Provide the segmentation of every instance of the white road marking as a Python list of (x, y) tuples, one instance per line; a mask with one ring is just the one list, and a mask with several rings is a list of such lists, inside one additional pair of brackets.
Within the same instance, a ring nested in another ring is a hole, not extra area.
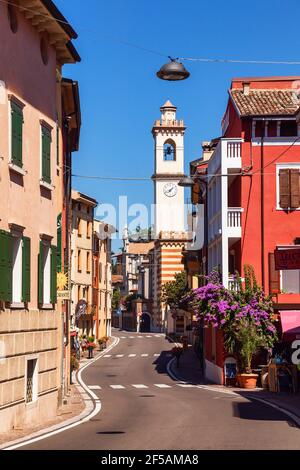
[(150, 355), (148, 354), (141, 354), (141, 357), (148, 357)]
[(115, 356), (117, 357), (124, 357), (124, 354), (119, 354), (117, 355)]
[(147, 338), (152, 338), (152, 336), (150, 335), (146, 335)]
[(135, 339), (137, 337), (133, 336), (129, 336), (130, 339)]
[(125, 387), (121, 385), (111, 385), (109, 386), (113, 389), (125, 389)]
[(109, 354), (102, 356), (106, 358), (108, 358), (112, 356)]
[(196, 386), (192, 384), (177, 383), (176, 385), (180, 387), (187, 388), (193, 388)]
[(119, 338), (123, 339), (126, 339), (126, 336), (122, 336)]
[(97, 385), (90, 385), (88, 386), (90, 390), (100, 390), (101, 388), (101, 386)]
[(156, 357), (160, 356), (160, 353), (156, 353), (155, 352), (154, 357)]
[(139, 389), (145, 389), (149, 387), (143, 384), (132, 384), (133, 387)]
[(171, 386), (166, 384), (154, 384), (156, 387), (161, 388), (171, 388)]
[(155, 337), (159, 338), (163, 336), (164, 335), (155, 335)]
[(139, 338), (143, 338), (143, 336), (136, 336)]
[(136, 357), (136, 354), (129, 354), (128, 357)]

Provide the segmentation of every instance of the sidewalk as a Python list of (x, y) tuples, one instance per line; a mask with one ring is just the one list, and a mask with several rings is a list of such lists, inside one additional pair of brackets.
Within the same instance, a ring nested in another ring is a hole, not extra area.
[(252, 390), (248, 390), (235, 387), (227, 387), (209, 382), (204, 379), (201, 374), (200, 361), (191, 346), (190, 348), (181, 355), (179, 368), (176, 367), (176, 359), (170, 365), (170, 371), (179, 380), (196, 385), (207, 386), (208, 390), (213, 384), (213, 389), (226, 392), (230, 391), (246, 398), (253, 399), (262, 400), (276, 406), (277, 407), (293, 414), (300, 419), (300, 393), (295, 394), (283, 393), (275, 393), (259, 388)]
[[(57, 410), (56, 416), (45, 420), (35, 425), (25, 425), (21, 428), (15, 429), (5, 433), (0, 433), (0, 448), (13, 442), (28, 438), (29, 436), (49, 428), (57, 426), (63, 426), (67, 422), (80, 417), (80, 416), (86, 409), (85, 397), (84, 392), (75, 379), (76, 371), (74, 371), (72, 375), (72, 381), (75, 382), (70, 385), (70, 391), (64, 399), (63, 403)], [(92, 359), (87, 358), (88, 354), (86, 351), (85, 356), (81, 357), (79, 365), (79, 370)], [(103, 351), (94, 350), (93, 359), (97, 358), (99, 354), (103, 352)], [(110, 338), (107, 345), (108, 346), (113, 342)]]
[(56, 416), (50, 419), (46, 419), (42, 422), (35, 425), (25, 425), (21, 428), (17, 428), (11, 431), (4, 433), (0, 433), (0, 446), (3, 444), (7, 444), (11, 442), (19, 439), (26, 438), (30, 435), (46, 428), (51, 427), (55, 425), (62, 424), (67, 420), (71, 419), (75, 417), (81, 413), (85, 408), (84, 400), (76, 385), (75, 384), (70, 386), (70, 394), (64, 400), (65, 404), (58, 408)]

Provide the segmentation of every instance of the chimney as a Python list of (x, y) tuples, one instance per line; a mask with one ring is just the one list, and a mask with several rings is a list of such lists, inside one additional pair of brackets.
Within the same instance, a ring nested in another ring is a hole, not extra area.
[(250, 89), (250, 83), (248, 82), (243, 82), (243, 93), (245, 96), (249, 95)]

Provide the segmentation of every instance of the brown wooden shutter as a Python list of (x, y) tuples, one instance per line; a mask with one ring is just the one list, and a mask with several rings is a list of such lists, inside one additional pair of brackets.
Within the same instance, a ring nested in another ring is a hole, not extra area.
[(280, 169), (279, 172), (279, 183), (280, 195), (279, 204), (281, 208), (288, 209), (290, 206), (290, 178), (289, 169)]
[(299, 183), (299, 170), (297, 169), (291, 169), (289, 170), (290, 174), (290, 208), (295, 209), (299, 207), (300, 205)]
[(269, 254), (269, 289), (270, 293), (279, 293), (280, 291), (280, 272), (279, 270), (275, 270), (275, 256), (273, 252)]

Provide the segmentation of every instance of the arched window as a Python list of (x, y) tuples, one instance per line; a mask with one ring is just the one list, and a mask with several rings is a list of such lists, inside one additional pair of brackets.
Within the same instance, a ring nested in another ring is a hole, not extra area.
[(165, 161), (175, 161), (176, 159), (176, 146), (174, 141), (170, 139), (168, 139), (164, 144), (163, 150), (164, 160)]

